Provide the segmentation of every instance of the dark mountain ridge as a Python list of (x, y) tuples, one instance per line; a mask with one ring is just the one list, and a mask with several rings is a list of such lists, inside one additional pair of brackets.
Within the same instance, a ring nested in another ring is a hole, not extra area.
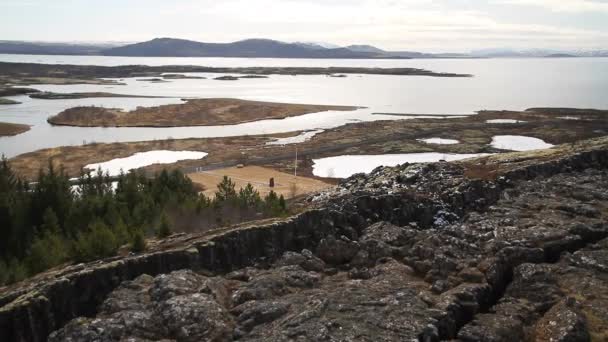
[(502, 57), (513, 58), (534, 57), (538, 58), (551, 57), (608, 57), (608, 50), (571, 50), (530, 49), (524, 50), (502, 49), (488, 49), (476, 50), (469, 53), (428, 53), (412, 51), (387, 51), (371, 45), (360, 44), (341, 47), (326, 43), (298, 42), (290, 43), (267, 39), (249, 39), (228, 43), (208, 43), (182, 39), (168, 38), (158, 38), (147, 41), (132, 44), (118, 43), (58, 43), (15, 41), (0, 41), (0, 54), (64, 55), (94, 55), (117, 56), (150, 57), (230, 57), (253, 58), (322, 58), (357, 59), (397, 59), (420, 58), (498, 58)]
[(297, 44), (287, 43), (265, 39), (251, 39), (228, 43), (205, 43), (187, 40), (168, 38), (158, 38), (150, 41), (114, 48), (102, 51), (102, 55), (115, 56), (146, 56), (167, 57), (171, 56), (180, 57), (230, 57), (285, 58), (369, 58), (374, 57), (376, 53), (354, 51), (344, 48), (319, 49)]

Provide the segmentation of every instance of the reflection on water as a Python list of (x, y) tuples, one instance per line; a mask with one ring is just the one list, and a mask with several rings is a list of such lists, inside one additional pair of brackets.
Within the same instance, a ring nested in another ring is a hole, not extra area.
[(476, 157), (486, 155), (484, 154), (449, 154), (433, 152), (429, 153), (417, 153), (395, 154), (373, 155), (347, 155), (323, 158), (313, 160), (313, 174), (320, 177), (339, 178), (346, 178), (358, 173), (368, 173), (380, 166), (394, 166), (405, 163), (416, 163), (437, 162), (441, 160), (452, 161)]
[[(0, 121), (34, 125), (29, 132), (13, 137), (0, 138), (0, 152), (10, 156), (46, 147), (80, 144), (93, 141), (100, 142), (133, 141), (174, 138), (231, 136), (326, 129), (357, 121), (408, 119), (406, 117), (370, 115), (374, 112), (426, 114), (469, 114), (482, 109), (500, 109), (519, 110), (540, 106), (597, 108), (608, 109), (608, 58), (537, 59), (417, 60), (332, 60), (177, 58), (145, 58), (84, 56), (22, 56), (0, 55), (0, 61), (9, 61), (105, 65), (140, 64), (157, 65), (182, 64), (216, 66), (336, 66), (417, 67), (444, 72), (472, 73), (476, 76), (471, 78), (442, 78), (411, 76), (351, 75), (345, 78), (334, 78), (323, 76), (285, 76), (273, 75), (266, 79), (242, 79), (232, 82), (223, 82), (210, 79), (186, 79), (160, 83), (139, 82), (134, 79), (122, 79), (127, 85), (34, 85), (40, 90), (60, 92), (109, 92), (138, 95), (171, 96), (176, 98), (104, 98), (69, 100), (36, 100), (23, 96), (11, 97), (24, 103), (17, 105), (0, 106)], [(179, 102), (181, 97), (224, 97), (277, 102), (364, 106), (368, 108), (350, 112), (325, 112), (278, 120), (269, 120), (229, 126), (169, 128), (92, 128), (52, 127), (46, 123), (47, 117), (70, 107), (82, 105), (96, 105), (129, 109), (139, 106), (151, 106)], [(206, 74), (195, 74), (203, 76), (218, 76)]]
[(184, 160), (202, 159), (208, 155), (209, 153), (193, 151), (178, 151), (156, 150), (154, 151), (140, 152), (124, 158), (119, 158), (104, 162), (86, 165), (85, 168), (93, 170), (101, 169), (103, 173), (107, 173), (111, 176), (118, 176), (122, 172), (126, 173), (131, 170), (140, 168), (154, 164), (169, 164)]
[(525, 151), (550, 148), (554, 146), (540, 139), (532, 137), (521, 136), (507, 135), (501, 136), (494, 136), (492, 139), (491, 146), (495, 148), (500, 149), (516, 151)]

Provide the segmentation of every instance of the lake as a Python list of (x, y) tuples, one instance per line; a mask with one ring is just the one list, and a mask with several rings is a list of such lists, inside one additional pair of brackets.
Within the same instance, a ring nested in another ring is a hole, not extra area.
[[(29, 132), (13, 137), (0, 137), (0, 151), (9, 157), (42, 148), (96, 142), (134, 141), (173, 138), (234, 136), (249, 134), (263, 134), (333, 128), (350, 122), (389, 119), (409, 119), (405, 117), (372, 115), (373, 112), (427, 114), (471, 114), (480, 109), (498, 109), (521, 110), (532, 107), (578, 107), (608, 109), (608, 58), (450, 59), (378, 60), (282, 59), (114, 57), (92, 56), (50, 56), (0, 55), (0, 61), (16, 62), (110, 65), (138, 64), (155, 65), (197, 65), (217, 67), (262, 66), (292, 66), (415, 67), (434, 71), (474, 74), (473, 78), (443, 78), (416, 76), (349, 75), (345, 78), (333, 78), (325, 76), (271, 76), (267, 79), (242, 79), (238, 81), (195, 80), (189, 79), (158, 83), (142, 82), (132, 78), (120, 79), (127, 85), (35, 85), (31, 87), (46, 91), (65, 92), (102, 91), (124, 94), (166, 96), (170, 98), (104, 98), (69, 100), (37, 100), (25, 96), (9, 97), (23, 104), (0, 106), (0, 121), (29, 124), (33, 126)], [(226, 97), (265, 101), (338, 105), (351, 105), (367, 107), (353, 112), (332, 112), (316, 113), (280, 120), (266, 120), (230, 126), (167, 128), (95, 128), (53, 127), (46, 123), (46, 118), (73, 106), (90, 105), (129, 109), (139, 106), (151, 106), (180, 102), (182, 97)], [(220, 74), (195, 74), (212, 78)]]

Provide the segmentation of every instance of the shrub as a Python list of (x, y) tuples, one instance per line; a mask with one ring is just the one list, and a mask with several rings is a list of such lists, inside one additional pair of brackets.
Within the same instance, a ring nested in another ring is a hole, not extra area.
[(12, 258), (14, 259), (11, 259), (8, 265), (8, 277), (7, 283), (12, 283), (20, 281), (26, 278), (28, 275), (27, 269), (24, 264), (19, 262), (16, 258)]
[(286, 213), (286, 203), (282, 194), (280, 197), (273, 191), (269, 191), (271, 192), (265, 197), (264, 202), (267, 213), (273, 216), (277, 216)]
[(118, 243), (112, 231), (104, 224), (98, 221), (92, 224), (88, 232), (79, 235), (75, 244), (74, 259), (77, 261), (82, 262), (94, 260), (99, 258), (103, 258), (115, 255), (118, 248)]
[(168, 218), (164, 213), (161, 217), (161, 222), (158, 230), (157, 237), (162, 239), (167, 237), (171, 235), (172, 233), (170, 224)]
[(131, 251), (133, 252), (138, 253), (145, 251), (147, 247), (143, 232), (139, 229), (137, 229), (132, 235), (131, 247)]
[(9, 275), (9, 271), (8, 267), (3, 259), (0, 259), (0, 286), (2, 286), (7, 283)]
[(66, 261), (68, 257), (68, 255), (65, 241), (58, 232), (45, 231), (40, 238), (36, 238), (31, 246), (25, 262), (28, 267), (29, 273), (35, 274), (60, 264)]

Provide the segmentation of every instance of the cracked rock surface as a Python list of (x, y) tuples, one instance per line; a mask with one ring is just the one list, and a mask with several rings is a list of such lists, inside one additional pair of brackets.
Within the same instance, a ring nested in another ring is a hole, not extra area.
[[(228, 272), (186, 269), (156, 276), (142, 275), (131, 281), (124, 282), (103, 301), (94, 317), (78, 317), (50, 335), (50, 341), (205, 341), (406, 341), (410, 340), (513, 341), (602, 341), (608, 339), (608, 174), (603, 167), (561, 170), (545, 177), (491, 181), (467, 181), (460, 165), (442, 163), (431, 166), (405, 166), (376, 170), (370, 175), (357, 175), (345, 181), (325, 204), (350, 216), (351, 220), (336, 226), (309, 248), (285, 251), (275, 258), (262, 258), (245, 267), (238, 267)], [(390, 192), (416, 204), (408, 206), (382, 195)], [(402, 211), (416, 212), (417, 220), (405, 220)]]

